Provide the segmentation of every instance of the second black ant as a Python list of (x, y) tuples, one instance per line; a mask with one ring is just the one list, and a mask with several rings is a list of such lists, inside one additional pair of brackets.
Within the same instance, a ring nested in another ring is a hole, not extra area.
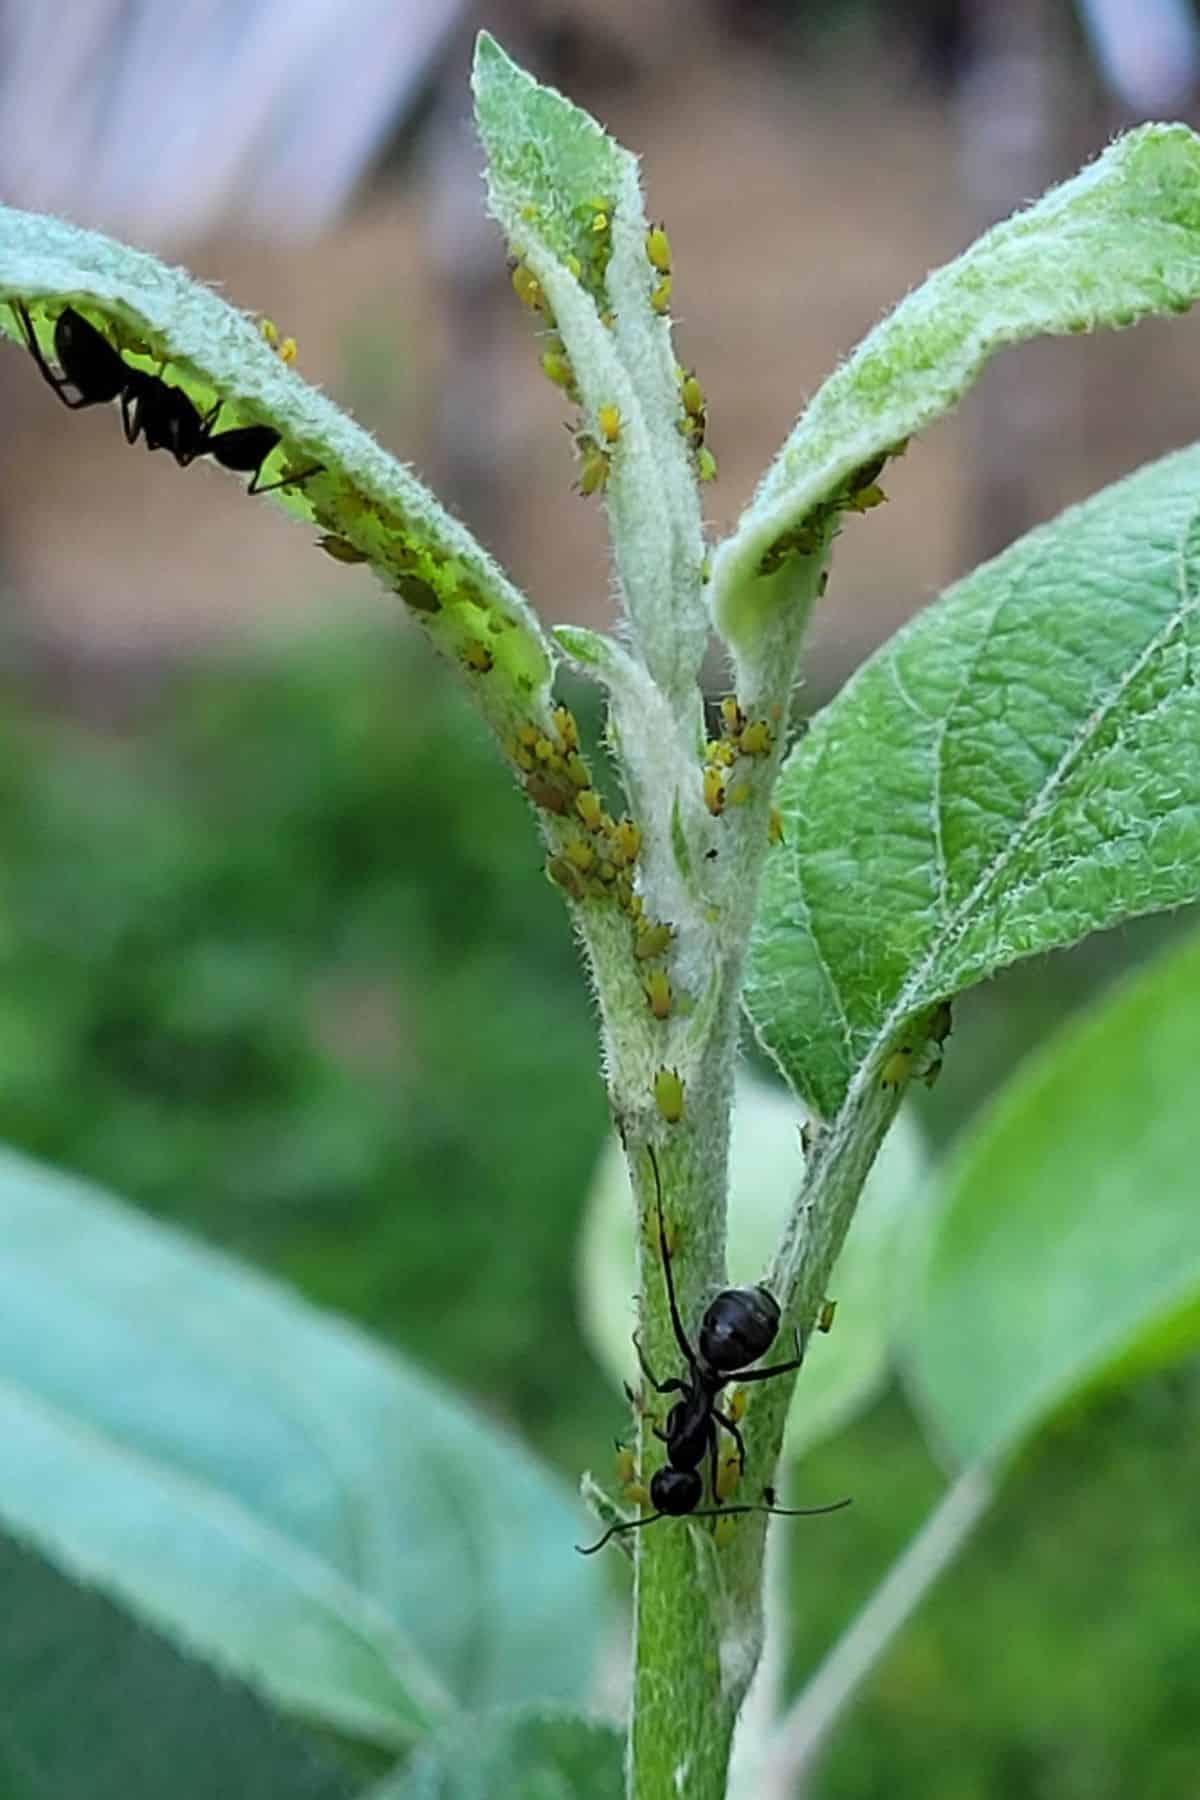
[(230, 471), (251, 474), (248, 495), (261, 494), (300, 484), (323, 469), (319, 464), (267, 484), (259, 480), (266, 460), (281, 441), (281, 433), (268, 425), (249, 425), (218, 431), (214, 428), (223, 403), (219, 401), (204, 415), (181, 388), (168, 385), (161, 377), (131, 366), (95, 327), (72, 307), (64, 307), (54, 323), (53, 344), (62, 374), (56, 374), (39, 346), (29, 310), (21, 301), (12, 302), (28, 348), (41, 375), (63, 404), (72, 410), (120, 399), (125, 440), (132, 445), (141, 434), (149, 450), (167, 449), (181, 468), (208, 454)]
[(797, 1335), (795, 1358), (763, 1368), (749, 1368), (768, 1350), (778, 1334), (781, 1311), (773, 1295), (763, 1286), (724, 1289), (711, 1301), (702, 1318), (696, 1347), (689, 1341), (678, 1307), (663, 1214), (661, 1177), (654, 1148), (647, 1145), (655, 1180), (659, 1246), (675, 1340), (688, 1368), (685, 1377), (660, 1381), (649, 1367), (636, 1334), (634, 1342), (644, 1377), (658, 1394), (679, 1394), (669, 1410), (665, 1428), (654, 1427), (654, 1434), (666, 1445), (666, 1462), (650, 1479), (650, 1500), (655, 1512), (611, 1526), (594, 1545), (579, 1548), (581, 1554), (593, 1554), (615, 1537), (672, 1516), (711, 1517), (759, 1512), (783, 1516), (805, 1516), (836, 1511), (849, 1504), (848, 1500), (810, 1508), (791, 1509), (774, 1506), (774, 1490), (765, 1489), (769, 1503), (699, 1507), (704, 1485), (699, 1470), (707, 1455), (713, 1496), (717, 1497), (717, 1430), (722, 1428), (734, 1439), (743, 1471), (746, 1450), (737, 1422), (716, 1403), (725, 1386), (763, 1381), (798, 1370), (804, 1357)]

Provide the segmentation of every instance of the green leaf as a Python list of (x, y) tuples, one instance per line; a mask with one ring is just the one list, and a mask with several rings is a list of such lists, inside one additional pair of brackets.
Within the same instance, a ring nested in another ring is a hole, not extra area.
[(1111, 999), (1058, 1034), (1022, 1070), (962, 1147), (945, 1179), (942, 1203), (933, 1213), (908, 1334), (909, 1378), (934, 1433), (961, 1463), (1003, 1455), (1076, 1393), (1183, 1355), (1200, 1341), (1200, 1209), (1196, 1203), (1196, 1172), (1200, 1165), (1200, 1115), (1195, 1104), (1194, 1075), (1200, 1060), (1200, 936), (1194, 936), (1132, 979)]
[(261, 1687), (290, 1710), (388, 1747), (425, 1735), (454, 1705), (502, 1705), (531, 1695), (569, 1703), (586, 1689), (602, 1623), (601, 1582), (573, 1553), (579, 1519), (553, 1482), (497, 1432), (345, 1323), (68, 1178), (6, 1152), (0, 1162), (0, 1438), (7, 1448), (0, 1515), (67, 1570), (95, 1582), (184, 1646)]
[(54, 355), (50, 323), (68, 303), (106, 333), (132, 366), (156, 373), (165, 360), (169, 384), (183, 387), (201, 411), (222, 400), (221, 427), (264, 422), (280, 432), (283, 442), (267, 468), (270, 475), (322, 464), (322, 472), (274, 498), (302, 519), (355, 546), (448, 657), (462, 668), (484, 713), (503, 735), (549, 695), (551, 651), (527, 603), (464, 527), (451, 517), (407, 467), (386, 453), (371, 436), (280, 360), (251, 320), (191, 277), (97, 233), (42, 215), (0, 208), (0, 332), (23, 344), (18, 317), (7, 299), (26, 302), (46, 355)]
[(502, 1795), (527, 1800), (622, 1800), (625, 1791), (623, 1738), (612, 1726), (576, 1715), (528, 1708), (473, 1717), (446, 1731), (417, 1754), (405, 1770), (374, 1788), (364, 1800), (501, 1800)]
[(220, 1800), (346, 1800), (350, 1788), (251, 1693), (219, 1677), (136, 1624), (97, 1593), (75, 1585), (18, 1544), (0, 1536), (0, 1591), (4, 1597), (5, 1630), (0, 1635), (0, 1792), (9, 1800)]
[[(1200, 140), (1183, 125), (1146, 125), (1118, 140), (1081, 173), (983, 236), (956, 260), (934, 273), (871, 333), (819, 391), (800, 419), (733, 532), (715, 554), (710, 592), (716, 626), (741, 658), (751, 657), (774, 612), (793, 602), (796, 576), (763, 570), (781, 555), (780, 540), (804, 524), (827, 524), (819, 510), (834, 499), (854, 472), (942, 416), (956, 403), (996, 351), (1035, 336), (1128, 325), (1148, 315), (1184, 311), (1200, 296)], [(809, 559), (792, 555), (798, 569)]]
[[(895, 1291), (895, 1232), (923, 1174), (926, 1162), (919, 1132), (911, 1116), (900, 1115), (869, 1180), (829, 1290), (838, 1305), (832, 1331), (812, 1336), (788, 1423), (785, 1449), (796, 1457), (838, 1429), (873, 1399), (885, 1380), (890, 1362)], [(799, 1137), (800, 1113), (784, 1091), (741, 1070), (738, 1077), (730, 1165), (729, 1267), (733, 1283), (760, 1279), (773, 1254), (805, 1172)], [(580, 1247), (579, 1287), (582, 1323), (591, 1347), (616, 1384), (638, 1380), (632, 1341), (636, 1276), (633, 1204), (624, 1157), (614, 1138), (603, 1153), (593, 1182)]]
[(696, 485), (679, 425), (681, 406), (669, 321), (653, 311), (649, 297), (659, 278), (645, 254), (646, 225), (635, 156), (611, 140), (592, 117), (521, 70), (485, 31), (478, 39), (474, 71), (477, 125), (487, 155), (490, 207), (515, 252), (542, 285), (574, 373), (581, 409), (580, 427), (598, 446), (606, 442), (597, 417), (600, 407), (615, 405), (620, 413), (620, 436), (611, 447), (606, 495), (614, 525), (614, 550), (619, 576), (645, 662), (660, 686), (679, 702), (689, 701), (706, 644), (709, 620), (699, 592), (705, 551)]
[(1200, 895), (1200, 723), (1196, 683), (1200, 578), (1200, 448), (1155, 463), (1033, 533), (956, 586), (873, 657), (822, 714), (787, 762), (779, 790), (785, 837), (768, 861), (751, 954), (746, 1003), (758, 1030), (797, 1089), (825, 1116), (837, 1110), (856, 1067), (895, 1044), (918, 1012), (1020, 958), (1065, 945), (1125, 918), (1178, 905)]

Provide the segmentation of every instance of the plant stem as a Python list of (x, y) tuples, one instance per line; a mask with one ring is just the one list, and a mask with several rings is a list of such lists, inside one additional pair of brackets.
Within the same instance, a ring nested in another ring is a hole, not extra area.
[(995, 1489), (989, 1469), (976, 1464), (956, 1479), (827, 1658), (782, 1723), (764, 1760), (758, 1789), (760, 1800), (799, 1800), (838, 1719), (892, 1641), (963, 1544), (990, 1503)]

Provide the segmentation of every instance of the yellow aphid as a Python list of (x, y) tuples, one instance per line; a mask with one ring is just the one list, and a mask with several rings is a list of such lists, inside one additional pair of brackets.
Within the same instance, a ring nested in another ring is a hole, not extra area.
[(662, 224), (652, 224), (648, 230), (645, 242), (646, 255), (652, 267), (662, 276), (670, 275), (672, 266), (671, 249), (667, 234)]
[(746, 724), (740, 733), (739, 746), (743, 753), (750, 756), (759, 756), (768, 753), (772, 744), (772, 733), (766, 720), (756, 720)]
[(517, 262), (512, 269), (511, 278), (513, 289), (522, 303), (532, 311), (543, 310), (545, 303), (544, 291), (540, 282), (524, 262)]
[(582, 273), (582, 265), (578, 257), (572, 254), (568, 254), (565, 258), (565, 264), (568, 270), (575, 279), (578, 281)]
[(653, 311), (661, 317), (667, 315), (670, 309), (672, 293), (672, 275), (666, 274), (654, 287), (650, 296), (650, 303)]
[(716, 459), (712, 452), (707, 446), (701, 445), (696, 452), (696, 473), (698, 481), (706, 483), (717, 479), (718, 467)]
[(580, 755), (576, 752), (571, 752), (565, 760), (565, 772), (573, 787), (582, 790), (590, 787), (591, 779), (587, 766)]
[(893, 1052), (888, 1058), (881, 1073), (881, 1085), (886, 1088), (898, 1089), (908, 1081), (911, 1075), (914, 1058), (914, 1052), (910, 1046), (902, 1046)]
[(727, 1416), (734, 1424), (739, 1424), (746, 1412), (748, 1403), (747, 1390), (743, 1387), (738, 1387), (727, 1397), (724, 1408)]
[(485, 674), (491, 671), (494, 666), (494, 655), (480, 640), (473, 640), (468, 643), (463, 652), (463, 660), (467, 667), (478, 673)]
[(616, 443), (620, 435), (621, 423), (620, 409), (614, 403), (605, 403), (599, 407), (597, 414), (597, 425), (604, 442), (610, 445)]
[(678, 1123), (682, 1117), (684, 1108), (684, 1085), (676, 1070), (661, 1067), (654, 1076), (653, 1091), (656, 1104), (663, 1119), (670, 1124)]
[(550, 763), (558, 754), (556, 747), (550, 739), (544, 736), (539, 736), (534, 740), (533, 751), (537, 760), (543, 763)]
[(278, 354), (281, 361), (290, 366), (296, 359), (298, 346), (294, 337), (289, 336), (283, 339), (279, 346)]
[(739, 1458), (735, 1453), (722, 1459), (718, 1466), (716, 1481), (716, 1497), (718, 1501), (725, 1501), (731, 1498), (736, 1491), (741, 1477), (741, 1464)]
[(817, 1329), (824, 1333), (830, 1332), (832, 1328), (837, 1306), (836, 1300), (826, 1298), (822, 1303), (818, 1312), (816, 1323)]
[(522, 771), (528, 773), (533, 771), (536, 766), (533, 756), (528, 750), (518, 744), (514, 744), (511, 748), (511, 755), (513, 760)]
[(649, 972), (643, 984), (648, 1004), (653, 1017), (661, 1021), (667, 1019), (671, 1011), (671, 992), (670, 983), (665, 971), (660, 969)]
[(715, 1545), (719, 1550), (727, 1547), (735, 1540), (737, 1529), (738, 1518), (732, 1514), (727, 1513), (719, 1515), (714, 1521), (713, 1528), (713, 1537)]
[(878, 484), (870, 484), (851, 493), (842, 504), (848, 510), (858, 513), (864, 513), (886, 502), (887, 496)]
[(613, 827), (613, 846), (614, 854), (619, 853), (628, 864), (636, 861), (641, 849), (641, 830), (632, 819), (624, 818)]
[(680, 395), (685, 412), (693, 419), (702, 419), (706, 410), (706, 403), (703, 390), (694, 372), (690, 371), (683, 376), (680, 385)]
[(260, 333), (269, 346), (274, 349), (278, 346), (280, 339), (279, 331), (273, 320), (265, 317), (260, 320)]
[(723, 728), (729, 736), (736, 737), (744, 728), (746, 721), (745, 716), (735, 696), (728, 696), (720, 702), (720, 712)]
[(713, 816), (720, 816), (725, 809), (726, 793), (722, 771), (718, 766), (709, 766), (703, 770), (703, 793), (705, 805)]
[(344, 564), (360, 564), (368, 560), (367, 554), (346, 539), (327, 533), (315, 540), (316, 545), (332, 558)]
[(599, 797), (593, 789), (587, 788), (576, 795), (575, 804), (576, 810), (587, 829), (593, 832), (600, 831), (603, 818), (603, 807)]
[(535, 725), (526, 722), (518, 728), (517, 736), (518, 742), (528, 749), (532, 749), (541, 734)]
[(769, 815), (768, 824), (768, 844), (774, 845), (784, 842), (783, 822), (782, 816), (778, 808), (772, 808)]
[(580, 838), (572, 838), (564, 848), (564, 855), (582, 873), (589, 873), (595, 863), (595, 852), (592, 845), (587, 840)]
[(549, 878), (575, 901), (580, 902), (586, 898), (586, 889), (581, 875), (565, 858), (556, 856), (548, 859), (546, 866), (546, 872)]
[(610, 466), (608, 454), (593, 438), (586, 434), (582, 434), (576, 441), (580, 457), (580, 468), (577, 486), (579, 493), (585, 497), (603, 491), (607, 484)]
[(577, 392), (574, 373), (571, 363), (561, 348), (552, 347), (543, 352), (540, 359), (542, 371), (553, 384), (559, 387), (572, 399), (577, 398)]
[(652, 922), (645, 925), (637, 934), (634, 944), (634, 955), (637, 960), (650, 960), (665, 953), (670, 946), (674, 933), (671, 925), (663, 922)]
[(579, 742), (577, 724), (570, 710), (564, 705), (560, 704), (553, 709), (552, 718), (563, 748), (568, 751), (578, 750)]
[(599, 203), (594, 213), (590, 227), (591, 231), (598, 236), (608, 232), (610, 224), (609, 212), (605, 203)]

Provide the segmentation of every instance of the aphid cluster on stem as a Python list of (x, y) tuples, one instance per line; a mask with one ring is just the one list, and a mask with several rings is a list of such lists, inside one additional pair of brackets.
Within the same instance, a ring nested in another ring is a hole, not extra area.
[(208, 455), (227, 470), (252, 476), (246, 492), (252, 495), (296, 487), (322, 471), (321, 463), (266, 483), (262, 479), (264, 465), (283, 439), (273, 426), (258, 424), (216, 429), (223, 402), (219, 399), (203, 414), (182, 388), (165, 382), (162, 377), (128, 363), (102, 333), (76, 310), (68, 305), (59, 312), (52, 332), (54, 351), (61, 372), (56, 373), (42, 351), (28, 307), (20, 300), (10, 303), (38, 372), (70, 411), (119, 400), (125, 441), (132, 446), (141, 435), (148, 450), (166, 449), (181, 468)]
[[(717, 1404), (724, 1390), (736, 1383), (740, 1393), (749, 1385), (798, 1370), (803, 1359), (798, 1336), (795, 1357), (760, 1369), (751, 1367), (770, 1349), (779, 1331), (780, 1309), (773, 1295), (763, 1286), (724, 1289), (704, 1311), (695, 1347), (687, 1335), (678, 1306), (663, 1210), (661, 1175), (655, 1150), (647, 1145), (655, 1182), (658, 1243), (674, 1339), (685, 1364), (685, 1375), (660, 1381), (648, 1364), (636, 1333), (633, 1341), (645, 1381), (658, 1395), (676, 1395), (663, 1426), (653, 1426), (653, 1435), (665, 1445), (666, 1460), (650, 1479), (651, 1514), (610, 1526), (593, 1545), (578, 1548), (582, 1554), (593, 1554), (615, 1537), (671, 1517), (724, 1518), (756, 1512), (795, 1516), (835, 1511), (849, 1502), (802, 1509), (779, 1508), (772, 1503), (721, 1505), (722, 1489), (732, 1491), (745, 1466), (745, 1446), (738, 1421), (744, 1410), (744, 1391), (737, 1414)], [(719, 1430), (732, 1439), (736, 1454), (722, 1465), (718, 1449)], [(707, 1463), (713, 1506), (700, 1507), (704, 1486), (701, 1467)]]
[(715, 817), (720, 817), (728, 805), (744, 805), (751, 799), (753, 763), (771, 753), (775, 741), (780, 717), (748, 719), (736, 697), (728, 696), (720, 704), (720, 734), (706, 743), (702, 779), (703, 798), (708, 811)]

